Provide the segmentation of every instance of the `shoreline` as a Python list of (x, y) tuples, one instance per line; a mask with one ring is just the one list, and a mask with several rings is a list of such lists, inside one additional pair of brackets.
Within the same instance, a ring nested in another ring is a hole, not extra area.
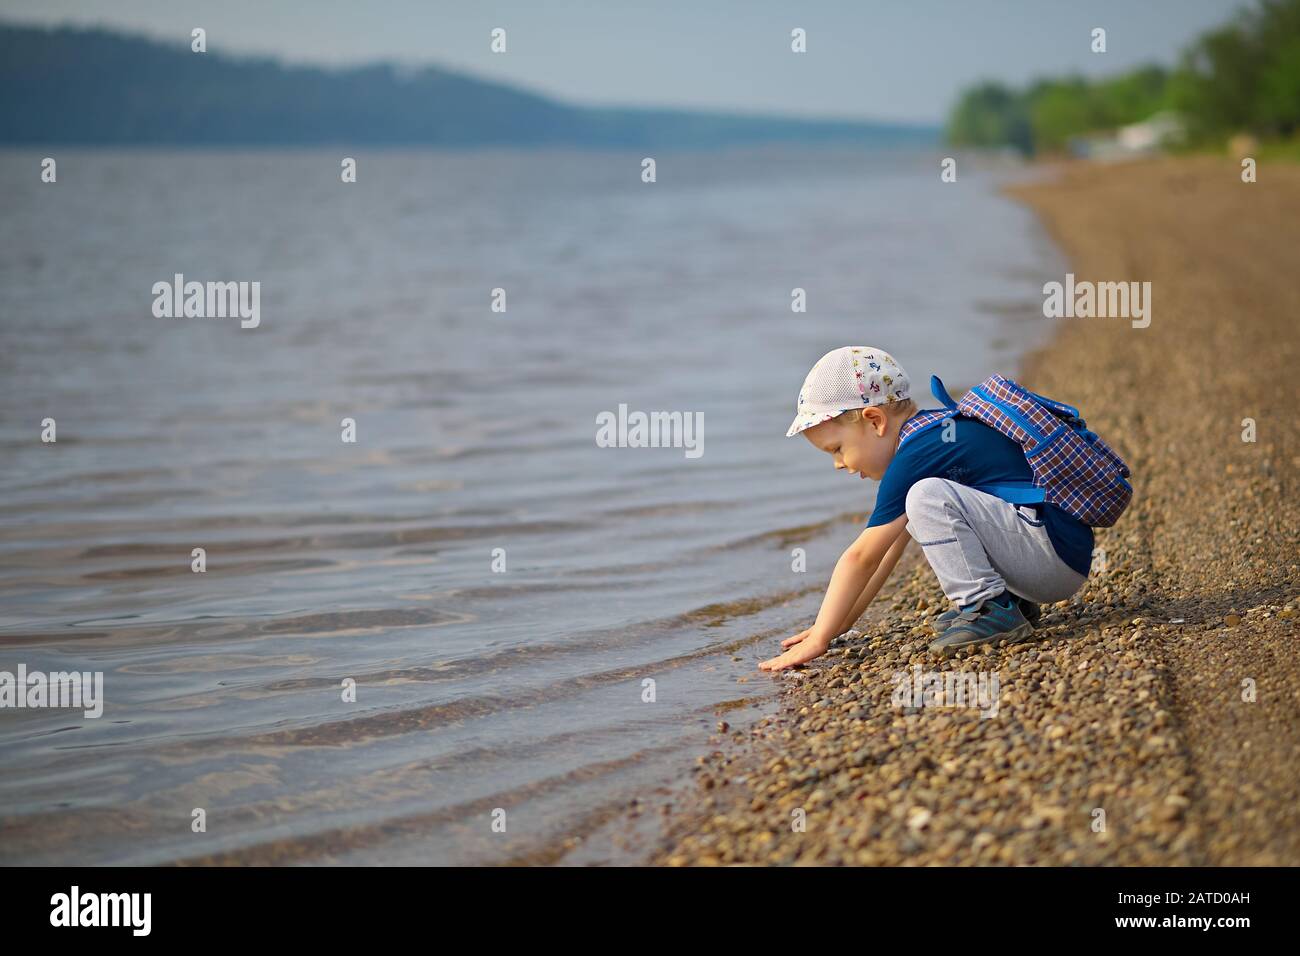
[[(1126, 319), (1059, 319), (1049, 342), (1024, 354), (1015, 377), (1032, 389), (1074, 404), (1132, 467), (1135, 500), (1116, 526), (1095, 532), (1106, 563), (1071, 601), (1045, 607), (1037, 641), (942, 659), (927, 654), (926, 622), (947, 604), (914, 543), (873, 608), (824, 657), (784, 680), (778, 713), (718, 739), (669, 817), (652, 862), (661, 864), (1296, 865), (1300, 860), (1300, 673), (1294, 650), (1299, 588), (1296, 424), (1284, 412), (1293, 396), (1300, 294), (1293, 285), (1294, 250), (1300, 247), (1300, 166), (1268, 166), (1256, 184), (1242, 184), (1235, 162), (1199, 157), (1147, 160), (1119, 166), (1067, 165), (1006, 192), (1030, 206), (1079, 279), (1153, 282), (1151, 325), (1134, 329)], [(970, 671), (999, 677), (999, 712), (988, 718), (971, 708), (893, 706), (894, 676), (919, 666), (926, 672)], [(1254, 419), (1255, 441), (1242, 440), (1245, 419)]]

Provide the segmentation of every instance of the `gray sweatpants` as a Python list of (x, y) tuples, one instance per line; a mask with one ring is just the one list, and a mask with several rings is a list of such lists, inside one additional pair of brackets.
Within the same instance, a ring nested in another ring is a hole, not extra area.
[(1067, 599), (1081, 587), (1087, 578), (1065, 564), (1055, 551), (1034, 505), (1014, 505), (997, 497), (950, 480), (932, 477), (917, 481), (906, 496), (907, 531), (918, 541), (946, 596), (957, 606), (977, 604), (1005, 589), (1037, 603), (1050, 603)]

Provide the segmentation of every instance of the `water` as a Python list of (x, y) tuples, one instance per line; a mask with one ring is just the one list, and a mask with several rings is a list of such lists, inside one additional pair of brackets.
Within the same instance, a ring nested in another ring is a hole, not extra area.
[[(0, 709), (0, 862), (152, 864), (172, 861), (406, 863), (623, 861), (635, 855), (613, 837), (623, 806), (684, 780), (723, 708), (770, 709), (778, 681), (753, 669), (814, 617), (832, 565), (863, 524), (874, 486), (839, 474), (806, 441), (784, 438), (802, 377), (820, 354), (844, 343), (887, 348), (923, 388), (935, 371), (954, 389), (1001, 369), (1044, 336), (1040, 284), (1063, 269), (1029, 213), (996, 193), (1003, 172), (964, 167), (958, 184), (940, 184), (937, 156), (844, 149), (778, 149), (658, 154), (658, 183), (641, 183), (639, 153), (493, 150), (363, 153), (356, 185), (339, 183), (340, 152), (57, 152), (58, 183), (39, 182), (40, 149), (0, 152), (4, 229), (0, 247), (0, 669), (103, 671), (106, 705), (99, 720), (71, 710)], [(188, 279), (260, 281), (261, 327), (243, 331), (236, 319), (154, 318), (152, 286), (180, 272)], [(703, 456), (689, 459), (681, 448), (597, 448), (596, 415), (628, 408), (704, 413)], [(808, 573), (791, 572), (791, 548), (807, 549)], [(792, 288), (807, 289), (808, 313), (791, 313)], [(42, 419), (56, 419), (57, 444), (40, 442)], [(206, 549), (207, 572), (191, 572), (192, 548)], [(492, 289), (506, 289), (506, 313), (490, 311)], [(357, 442), (341, 441), (341, 419), (356, 420)], [(206, 833), (191, 832), (195, 807), (206, 811)], [(506, 834), (490, 830), (495, 809), (506, 811)]]

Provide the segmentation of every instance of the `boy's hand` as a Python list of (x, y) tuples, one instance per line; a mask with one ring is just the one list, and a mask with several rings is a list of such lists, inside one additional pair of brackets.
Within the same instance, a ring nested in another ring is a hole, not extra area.
[(908, 517), (904, 514), (888, 524), (868, 527), (842, 556), (837, 563), (815, 624), (812, 628), (782, 642), (782, 646), (788, 648), (783, 655), (759, 663), (759, 670), (776, 671), (811, 661), (826, 652), (835, 634), (844, 632), (859, 618), (893, 569), (906, 544), (905, 529)]
[(811, 661), (825, 653), (830, 643), (830, 639), (820, 639), (812, 636), (812, 628), (782, 642), (782, 646), (791, 648), (783, 654), (760, 663), (759, 670), (777, 671)]
[(811, 627), (796, 635), (785, 639), (781, 643), (782, 648), (788, 648), (801, 642), (811, 634), (813, 628)]

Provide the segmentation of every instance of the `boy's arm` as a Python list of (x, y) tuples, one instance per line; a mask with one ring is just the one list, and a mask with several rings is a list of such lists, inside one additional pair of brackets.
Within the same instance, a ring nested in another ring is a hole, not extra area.
[[(879, 566), (864, 589), (847, 618), (842, 622), (837, 636), (841, 635), (853, 627), (877, 595), (892, 573), (912, 537), (906, 533), (900, 533), (885, 555)], [(904, 515), (902, 519), (906, 524), (906, 519)]]
[[(906, 514), (888, 524), (867, 528), (843, 554), (837, 563), (816, 621), (806, 637), (780, 656), (763, 662), (759, 665), (762, 670), (778, 670), (814, 659), (824, 653), (833, 638), (842, 633), (842, 625), (871, 584), (876, 584), (877, 592), (892, 569), (892, 562), (887, 569), (881, 567), (901, 535), (905, 534)], [(894, 563), (905, 545), (904, 541), (893, 558)], [(878, 571), (884, 571), (877, 584), (876, 577)]]

